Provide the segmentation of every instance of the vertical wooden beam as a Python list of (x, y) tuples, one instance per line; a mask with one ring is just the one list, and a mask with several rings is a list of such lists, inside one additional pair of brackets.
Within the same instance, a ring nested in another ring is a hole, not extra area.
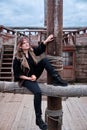
[(44, 0), (44, 26), (47, 26), (47, 0)]
[[(63, 20), (62, 16), (63, 18), (63, 0), (47, 0), (47, 32), (48, 36), (50, 34), (54, 34), (55, 39), (53, 43), (52, 44), (48, 44), (47, 51), (48, 54), (50, 55), (61, 56), (62, 52), (62, 32)], [(62, 110), (62, 102), (61, 98), (53, 97), (48, 97), (48, 100), (47, 109), (52, 111), (56, 111), (60, 110), (58, 111)], [(53, 117), (48, 115), (48, 130), (61, 130), (61, 125), (63, 125), (59, 122), (58, 121), (59, 117), (57, 116)], [(52, 80), (53, 79), (49, 78), (50, 76), (48, 75), (48, 83), (52, 83)]]

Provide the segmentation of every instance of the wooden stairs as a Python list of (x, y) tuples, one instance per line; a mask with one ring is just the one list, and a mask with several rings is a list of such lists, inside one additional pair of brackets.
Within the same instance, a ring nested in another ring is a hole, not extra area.
[(13, 55), (14, 49), (14, 45), (3, 45), (2, 50), (2, 54), (1, 58), (2, 56), (1, 60), (0, 73), (0, 81), (12, 81), (13, 77), (12, 79), (13, 75), (12, 77), (12, 67)]

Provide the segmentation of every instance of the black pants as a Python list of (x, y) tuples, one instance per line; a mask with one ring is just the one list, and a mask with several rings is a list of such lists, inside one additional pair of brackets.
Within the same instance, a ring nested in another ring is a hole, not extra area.
[[(42, 98), (41, 94), (42, 96), (41, 91), (37, 82), (38, 81), (33, 81), (25, 80), (23, 84), (23, 86), (30, 90), (34, 95), (34, 106), (36, 117), (36, 118), (40, 118), (42, 113), (41, 106), (41, 96)], [(43, 58), (42, 60), (38, 62), (38, 63), (34, 69), (34, 73), (38, 79), (42, 73), (44, 69), (46, 69), (48, 73), (52, 75), (54, 73), (54, 69), (53, 68), (49, 62), (47, 58)]]

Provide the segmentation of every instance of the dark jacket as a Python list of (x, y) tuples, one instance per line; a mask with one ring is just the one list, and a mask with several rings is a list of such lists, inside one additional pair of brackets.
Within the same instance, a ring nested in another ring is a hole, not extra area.
[[(35, 64), (31, 56), (29, 54), (29, 59), (27, 59), (29, 66), (30, 66), (30, 70), (29, 71), (27, 67), (24, 72), (22, 68), (21, 69), (21, 64), (20, 60), (15, 57), (15, 59), (13, 61), (13, 67), (14, 77), (14, 81), (21, 81), (21, 79), (19, 78), (21, 75), (30, 76), (33, 74), (33, 69), (35, 66)], [(46, 48), (46, 46), (42, 43), (37, 47), (33, 48), (33, 50), (36, 56), (38, 56), (44, 52), (45, 52)]]

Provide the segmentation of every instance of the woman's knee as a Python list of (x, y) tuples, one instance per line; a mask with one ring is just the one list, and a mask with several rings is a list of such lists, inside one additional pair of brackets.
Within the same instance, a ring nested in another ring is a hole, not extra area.
[(37, 91), (36, 92), (35, 90), (34, 95), (42, 95), (41, 90)]
[(28, 89), (35, 95), (36, 94), (41, 95), (41, 91), (37, 82), (27, 81), (25, 81), (24, 84), (24, 86)]
[(49, 62), (48, 57), (47, 59), (46, 57), (42, 59), (43, 64), (45, 64)]
[(41, 60), (45, 61), (48, 61), (48, 58), (46, 57)]

